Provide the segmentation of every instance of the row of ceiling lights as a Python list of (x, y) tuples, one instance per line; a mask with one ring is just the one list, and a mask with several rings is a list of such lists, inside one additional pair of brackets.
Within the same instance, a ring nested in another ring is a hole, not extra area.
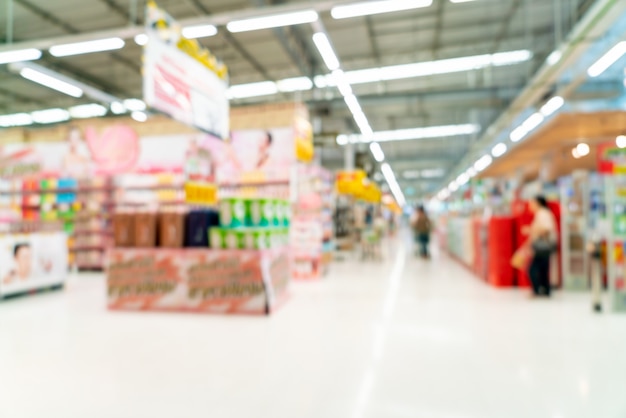
[[(380, 1), (359, 2), (335, 7), (331, 9), (331, 16), (336, 19), (341, 19), (429, 7), (433, 4), (433, 0), (378, 0)], [(226, 28), (231, 32), (235, 33), (317, 22), (320, 18), (316, 10), (302, 10), (300, 11), (236, 20), (227, 23)], [(114, 50), (123, 48), (125, 44), (124, 40), (117, 37), (100, 39), (81, 42), (56, 45), (49, 48), (49, 53), (56, 57), (63, 57), (81, 54)], [(37, 60), (42, 57), (42, 51), (32, 48), (0, 52), (0, 64)], [(195, 25), (182, 28), (183, 36), (192, 39), (217, 35), (218, 29), (213, 25)], [(135, 36), (135, 41), (141, 45), (145, 44), (149, 38), (144, 34)], [(449, 0), (453, 3), (459, 3), (472, 0)]]
[[(488, 55), (355, 71), (347, 75), (340, 68), (339, 61), (326, 34), (318, 31), (312, 38), (331, 74), (315, 78), (317, 87), (333, 85), (339, 89), (362, 134), (370, 143), (370, 148), (376, 160), (382, 163), (385, 159), (384, 153), (378, 142), (371, 138), (374, 134), (364, 113), (352, 91), (351, 84), (373, 82), (470, 70), (493, 65), (510, 65), (510, 59), (505, 54), (515, 54), (512, 60), (525, 61), (532, 55), (527, 51)], [(70, 117), (92, 117), (106, 114), (106, 107), (96, 104), (74, 106), (69, 109), (49, 109), (28, 114), (5, 115), (0, 121), (0, 126), (13, 126), (34, 123), (51, 123), (66, 120)], [(428, 7), (433, 4), (433, 0), (378, 0), (380, 1), (361, 2), (334, 7), (331, 11), (332, 18), (340, 19)], [(232, 21), (225, 25), (230, 32), (240, 32), (317, 22), (320, 16), (312, 9), (297, 12)], [(115, 37), (75, 43), (56, 45), (49, 48), (49, 54), (59, 57), (121, 49), (126, 45), (123, 39)], [(77, 98), (82, 96), (83, 92), (81, 88), (68, 82), (30, 68), (21, 68), (20, 75), (25, 78)], [(306, 77), (270, 82), (256, 83), (262, 95), (312, 89), (313, 83)], [(43, 55), (40, 50), (31, 48), (0, 53), (0, 64), (37, 60)], [(191, 39), (216, 35), (218, 29), (212, 25), (198, 25), (183, 28), (183, 36)], [(405, 200), (391, 167), (385, 163), (382, 171), (398, 203), (404, 206)], [(233, 98), (240, 98), (236, 91), (251, 92), (257, 90), (248, 86), (232, 86), (228, 94)], [(143, 121), (148, 117), (141, 108), (132, 112), (134, 119)], [(119, 102), (112, 102), (111, 111), (131, 110)], [(136, 44), (143, 45), (148, 41), (147, 35), (140, 34), (135, 37)], [(379, 133), (381, 140), (391, 140), (391, 133)], [(473, 0), (449, 0), (454, 4)]]
[[(494, 146), (490, 153), (486, 153), (469, 168), (438, 193), (436, 197), (440, 200), (445, 200), (461, 187), (467, 183), (476, 175), (491, 165), (494, 159), (503, 156), (508, 150), (508, 146), (504, 141)], [(533, 113), (510, 133), (509, 138), (511, 142), (516, 143), (522, 140), (538, 127), (548, 118), (562, 108), (566, 100), (560, 96), (555, 96), (546, 102), (537, 112)], [(601, 75), (626, 54), (626, 40), (618, 43), (607, 52), (588, 68), (587, 75), (593, 79)], [(577, 159), (587, 156), (591, 152), (588, 143), (581, 142), (572, 149), (572, 156)], [(560, 51), (554, 51), (547, 59), (548, 65), (554, 65), (561, 59), (562, 55)], [(621, 135), (616, 138), (616, 145), (620, 148), (626, 148), (626, 136)]]

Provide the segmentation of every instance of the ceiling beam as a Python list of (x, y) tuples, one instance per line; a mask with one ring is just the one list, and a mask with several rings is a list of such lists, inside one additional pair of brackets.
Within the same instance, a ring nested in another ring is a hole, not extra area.
[(498, 34), (494, 39), (494, 43), (491, 49), (493, 52), (497, 52), (502, 42), (508, 34), (511, 23), (521, 5), (523, 0), (514, 0), (511, 7), (505, 18), (501, 20), (502, 23), (499, 30)]
[[(18, 4), (33, 14), (50, 23), (62, 29), (66, 32), (75, 35), (80, 33), (80, 30), (49, 12), (36, 5), (29, 0), (13, 0)], [(111, 52), (110, 55), (113, 59), (121, 63), (137, 72), (140, 72), (140, 66), (133, 61), (126, 58), (116, 53)], [(15, 43), (11, 46), (16, 47), (21, 43)]]
[(379, 64), (381, 61), (381, 56), (380, 51), (376, 37), (373, 24), (373, 20), (370, 15), (365, 17), (366, 28), (370, 45), (371, 50), (375, 60)]
[[(182, 26), (205, 24), (212, 24), (216, 26), (225, 26), (229, 21), (259, 16), (261, 14), (276, 14), (300, 11), (310, 9), (320, 12), (326, 12), (338, 5), (353, 3), (355, 0), (320, 0), (306, 3), (299, 2), (265, 7), (261, 10), (255, 8), (243, 9), (214, 14), (210, 14), (192, 18), (181, 19), (177, 22)], [(85, 41), (109, 37), (119, 37), (123, 39), (130, 39), (145, 31), (143, 26), (133, 25), (92, 32), (75, 33), (70, 36), (63, 36), (32, 40), (0, 46), (0, 51), (29, 48), (46, 49), (53, 45), (71, 42)], [(59, 22), (64, 23), (56, 17), (34, 5), (28, 0), (13, 0), (17, 2), (26, 2), (33, 8)], [(201, 4), (200, 0), (186, 0)]]
[(439, 1), (437, 5), (437, 15), (434, 33), (434, 37), (431, 49), (432, 53), (433, 59), (437, 59), (440, 45), (441, 43), (441, 38), (443, 27), (444, 12), (446, 1)]
[(100, 1), (108, 6), (108, 8), (112, 10), (126, 21), (130, 23), (134, 23), (136, 22), (131, 22), (131, 18), (130, 11), (126, 9), (115, 1), (116, 0), (100, 0)]
[[(279, 27), (272, 30), (281, 45), (293, 63), (300, 71), (302, 75), (309, 77), (313, 77), (316, 73), (318, 62), (316, 55), (312, 53), (304, 36), (299, 27)], [(275, 6), (285, 4), (285, 0), (252, 0), (257, 7), (264, 8), (268, 6)]]
[[(262, 76), (266, 80), (275, 80), (269, 73), (265, 67), (249, 53), (245, 47), (229, 32), (226, 30), (222, 30), (217, 33), (224, 39), (224, 41), (236, 50), (242, 58), (248, 62), (252, 68)], [(189, 2), (202, 14), (207, 15), (212, 15), (211, 11), (199, 0), (186, 0)]]

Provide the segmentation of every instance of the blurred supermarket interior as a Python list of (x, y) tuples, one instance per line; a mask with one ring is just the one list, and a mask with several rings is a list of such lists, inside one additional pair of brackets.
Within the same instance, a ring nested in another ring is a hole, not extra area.
[(275, 418), (626, 418), (626, 84), (626, 0), (0, 0), (0, 418), (270, 417)]

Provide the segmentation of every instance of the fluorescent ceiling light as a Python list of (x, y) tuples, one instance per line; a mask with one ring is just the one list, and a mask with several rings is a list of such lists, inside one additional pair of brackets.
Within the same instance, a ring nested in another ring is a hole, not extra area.
[(562, 56), (562, 52), (559, 50), (554, 50), (548, 57), (546, 61), (548, 65), (552, 66), (556, 64), (561, 60)]
[(394, 12), (427, 7), (431, 6), (434, 0), (379, 0), (377, 1), (371, 1), (355, 3), (341, 6), (337, 6), (331, 9), (331, 14), (334, 19), (340, 19)]
[(80, 88), (74, 85), (30, 68), (22, 68), (20, 71), (20, 75), (24, 78), (44, 86), (58, 91), (73, 97), (78, 98), (83, 95), (83, 90)]
[[(626, 148), (626, 136), (622, 135), (621, 135), (616, 138), (616, 144), (618, 147), (619, 148)], [(0, 123), (1, 125), (1, 121)]]
[(131, 118), (139, 122), (144, 122), (148, 119), (148, 115), (144, 112), (140, 111), (133, 111), (131, 114)]
[[(368, 120), (363, 111), (357, 99), (352, 93), (344, 97), (345, 102), (351, 112), (356, 123), (362, 133), (358, 137), (366, 138), (365, 142), (370, 142), (373, 132)], [(337, 139), (338, 145), (345, 145), (350, 141), (357, 142), (357, 135), (340, 135)]]
[(597, 77), (603, 73), (611, 66), (621, 58), (626, 52), (626, 41), (622, 41), (616, 45), (603, 56), (594, 64), (588, 69), (588, 75), (591, 77)]
[(107, 108), (99, 104), (87, 104), (70, 107), (69, 110), (70, 116), (73, 118), (87, 118), (100, 117), (106, 115), (107, 111)]
[(207, 37), (215, 36), (218, 32), (218, 30), (215, 26), (211, 25), (197, 25), (193, 26), (187, 26), (182, 29), (182, 35), (186, 38), (191, 39)]
[(316, 22), (319, 18), (317, 12), (310, 10), (261, 17), (232, 21), (227, 24), (227, 29), (233, 33), (280, 27)]
[(443, 177), (445, 174), (445, 170), (441, 169), (425, 169), (421, 171), (420, 176), (423, 178), (436, 178)]
[(238, 99), (254, 97), (277, 94), (279, 92), (278, 87), (276, 83), (271, 81), (264, 81), (262, 82), (253, 83), (231, 86), (228, 90), (228, 95), (230, 99)]
[(136, 35), (134, 38), (135, 43), (138, 45), (143, 46), (147, 44), (149, 39), (148, 35), (144, 33), (143, 33)]
[(402, 175), (405, 179), (419, 179), (421, 176), (421, 172), (418, 170), (409, 170), (403, 172)]
[(492, 149), (491, 153), (493, 157), (497, 158), (503, 155), (507, 152), (507, 145), (504, 143), (500, 143), (496, 145)]
[(457, 180), (454, 180), (449, 183), (448, 188), (449, 192), (454, 192), (458, 190), (459, 186), (456, 181)]
[(310, 78), (306, 77), (296, 77), (294, 78), (284, 79), (277, 82), (277, 87), (280, 92), (289, 92), (304, 91), (312, 89), (313, 83)]
[(474, 168), (475, 167), (471, 167), (467, 169), (466, 172), (471, 178), (475, 177), (478, 173), (477, 172)]
[(387, 183), (399, 206), (403, 207), (406, 203), (405, 198), (393, 172), (393, 171), (388, 163), (384, 163), (381, 167), (381, 170), (384, 176)]
[(550, 116), (557, 111), (563, 106), (565, 102), (563, 98), (559, 96), (555, 96), (542, 106), (540, 110), (541, 114), (545, 117), (549, 117)]
[(493, 160), (492, 156), (487, 154), (482, 157), (474, 164), (474, 168), (478, 173), (483, 171), (492, 164)]
[(470, 135), (480, 131), (480, 126), (472, 124), (463, 124), (459, 125), (449, 125), (397, 130), (374, 132), (369, 138), (362, 135), (352, 135), (348, 136), (348, 142), (371, 142), (369, 141), (384, 142), (410, 140), (433, 138), (448, 137), (464, 135)]
[(470, 176), (466, 173), (462, 173), (457, 177), (456, 182), (459, 186), (462, 186), (466, 184), (470, 181)]
[(0, 64), (5, 64), (9, 63), (36, 60), (40, 58), (42, 54), (40, 50), (32, 48), (28, 49), (16, 50), (4, 52), (0, 52)]
[(15, 113), (17, 114), (1, 115), (0, 118), (0, 127), (26, 126), (32, 124), (33, 122), (31, 115), (24, 113)]
[(332, 72), (332, 76), (333, 82), (343, 96), (347, 96), (352, 95), (352, 89), (350, 84), (346, 78), (345, 73), (341, 69), (337, 69)]
[(111, 112), (114, 114), (118, 115), (123, 114), (127, 112), (126, 108), (122, 102), (112, 102), (110, 105)]
[(521, 125), (511, 132), (510, 136), (511, 142), (517, 142), (526, 137), (529, 133), (540, 125), (544, 120), (544, 116), (539, 112), (533, 114), (521, 124)]
[(53, 56), (58, 57), (70, 56), (75, 55), (120, 49), (124, 47), (125, 43), (123, 39), (116, 37), (112, 38), (109, 38), (97, 40), (60, 45), (56, 45), (50, 48), (49, 51)]
[(146, 110), (146, 103), (139, 99), (130, 98), (132, 99), (127, 99), (123, 101), (123, 105), (127, 111), (142, 111)]
[(377, 162), (383, 162), (385, 159), (385, 155), (381, 147), (378, 143), (374, 142), (370, 144), (370, 149), (373, 155)]
[(44, 124), (60, 122), (69, 120), (70, 116), (69, 112), (63, 109), (57, 108), (31, 112), (32, 119), (34, 122)]
[[(350, 84), (362, 84), (418, 77), (422, 77), (469, 71), (496, 66), (505, 66), (517, 64), (525, 62), (532, 58), (532, 52), (524, 50), (523, 50), (496, 53), (447, 59), (434, 61), (414, 63), (350, 71), (345, 72), (347, 80)], [(332, 78), (327, 78), (326, 80), (316, 79), (316, 85), (321, 88), (323, 84), (332, 86), (333, 82)]]
[(336, 70), (341, 66), (335, 52), (326, 34), (322, 32), (319, 32), (313, 35), (313, 40), (328, 69), (332, 71)]

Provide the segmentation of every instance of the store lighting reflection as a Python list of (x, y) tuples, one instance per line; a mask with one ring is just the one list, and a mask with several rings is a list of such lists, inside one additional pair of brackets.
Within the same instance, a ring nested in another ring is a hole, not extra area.
[(625, 135), (621, 135), (616, 138), (616, 144), (618, 147), (619, 148), (626, 148), (626, 137)]

